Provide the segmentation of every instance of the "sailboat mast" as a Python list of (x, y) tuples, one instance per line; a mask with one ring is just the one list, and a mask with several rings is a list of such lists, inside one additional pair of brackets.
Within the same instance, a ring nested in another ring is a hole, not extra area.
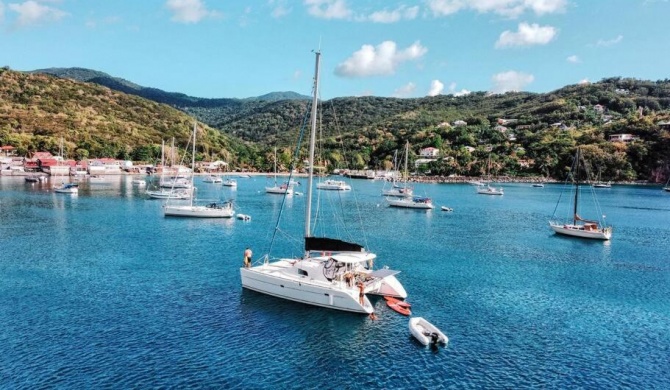
[(305, 237), (311, 237), (311, 207), (313, 191), (312, 192), (314, 161), (317, 118), (318, 90), (319, 71), (320, 63), (320, 57), (321, 53), (317, 50), (315, 61), (315, 68), (313, 94), (311, 117), (311, 127), (310, 138), (308, 176), (307, 201), (305, 219)]
[(277, 149), (275, 146), (274, 151), (274, 185), (276, 188), (277, 184)]
[(575, 192), (574, 204), (573, 217), (573, 225), (576, 224), (577, 220), (578, 203), (579, 187), (579, 172), (580, 154), (580, 150), (581, 149), (577, 148), (575, 173), (575, 185), (576, 183)]
[[(193, 142), (192, 149), (192, 162), (191, 167), (192, 171), (191, 176), (191, 191), (194, 191), (194, 187), (195, 165), (196, 140), (197, 126), (197, 121), (194, 121), (193, 137), (192, 144)], [(190, 199), (191, 203), (191, 207), (193, 204), (193, 200), (194, 196), (192, 192)]]

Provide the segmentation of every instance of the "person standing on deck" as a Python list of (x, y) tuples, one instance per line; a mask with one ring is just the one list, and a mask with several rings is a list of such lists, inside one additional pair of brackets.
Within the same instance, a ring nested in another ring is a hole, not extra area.
[(252, 260), (252, 252), (250, 248), (248, 247), (247, 247), (244, 252), (244, 267), (246, 268), (250, 268)]

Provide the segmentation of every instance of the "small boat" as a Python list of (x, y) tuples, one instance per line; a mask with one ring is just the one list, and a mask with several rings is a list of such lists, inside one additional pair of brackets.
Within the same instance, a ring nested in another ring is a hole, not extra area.
[(203, 178), (203, 182), (206, 183), (222, 183), (222, 181), (221, 177), (214, 175), (208, 175)]
[(249, 221), (251, 220), (251, 216), (250, 215), (238, 213), (236, 216), (237, 219), (245, 221)]
[(541, 188), (544, 187), (544, 184), (540, 183), (533, 183), (532, 186), (533, 187)]
[(53, 188), (56, 193), (73, 194), (78, 194), (78, 187), (76, 183), (63, 183), (61, 186)]
[(346, 191), (351, 190), (351, 186), (346, 183), (346, 182), (338, 180), (329, 179), (322, 182), (316, 184), (316, 188), (321, 190), (325, 190)]
[(477, 194), (490, 195), (503, 195), (504, 191), (502, 187), (496, 188), (489, 185), (485, 185), (487, 186), (481, 186), (477, 188)]
[(225, 180), (222, 183), (223, 186), (233, 187), (237, 187), (237, 182), (235, 179), (229, 178)]
[(409, 307), (402, 301), (396, 300), (386, 300), (386, 304), (393, 310), (403, 315), (407, 316), (411, 315), (411, 311)]
[(453, 212), (453, 208), (450, 208), (446, 206), (441, 206), (441, 209), (442, 211)]
[(132, 182), (133, 185), (138, 186), (146, 186), (146, 181), (143, 179), (133, 179)]
[(418, 341), (424, 345), (433, 345), (437, 346), (438, 344), (447, 345), (448, 343), (448, 337), (435, 326), (423, 318), (421, 317), (414, 317), (409, 320), (409, 329), (411, 333)]
[(38, 176), (35, 175), (25, 176), (25, 181), (28, 182), (32, 183), (39, 182), (39, 180)]
[(390, 207), (408, 208), (417, 209), (434, 209), (431, 198), (415, 196), (411, 198), (386, 198), (387, 202)]

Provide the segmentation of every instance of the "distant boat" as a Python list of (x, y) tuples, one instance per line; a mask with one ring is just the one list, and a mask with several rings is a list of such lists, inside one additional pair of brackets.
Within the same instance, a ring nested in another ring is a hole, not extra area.
[(596, 182), (592, 185), (595, 188), (611, 188), (611, 182), (603, 182), (601, 179), (601, 171), (599, 168), (598, 173), (598, 178)]
[(504, 191), (502, 187), (500, 187), (496, 188), (489, 185), (485, 185), (487, 186), (479, 186), (477, 189), (477, 194), (490, 195), (504, 195)]
[(27, 182), (33, 183), (35, 182), (39, 182), (39, 179), (37, 175), (29, 175), (31, 176), (27, 176), (23, 179)]
[[(429, 210), (434, 208), (431, 198), (427, 197), (415, 196), (409, 197), (386, 197), (387, 204), (392, 207), (404, 208), (419, 209)], [(407, 178), (408, 176), (408, 162), (409, 146), (409, 142), (407, 142), (406, 147), (404, 167), (404, 177)]]
[(222, 185), (224, 186), (233, 187), (237, 187), (237, 182), (235, 179), (231, 178), (226, 178), (228, 179), (223, 180)]
[[(195, 205), (193, 201), (193, 195), (190, 198), (190, 204), (171, 204), (170, 200), (174, 198), (169, 198), (163, 208), (164, 216), (204, 218), (231, 218), (235, 215), (232, 202), (229, 201), (221, 203), (214, 202), (203, 205)], [(197, 129), (197, 122), (194, 124), (192, 146), (192, 171), (190, 183), (190, 187), (193, 188), (193, 180), (195, 169), (195, 148)]]
[(663, 188), (664, 191), (670, 192), (670, 177)]
[(193, 190), (191, 189), (173, 189), (175, 190), (167, 189), (160, 189), (156, 190), (148, 190), (144, 192), (149, 198), (156, 199), (165, 199), (186, 200), (191, 198)]
[(316, 188), (321, 190), (325, 190), (346, 191), (351, 190), (351, 186), (346, 183), (346, 182), (338, 180), (329, 179), (322, 182), (316, 184)]
[(610, 240), (612, 233), (612, 227), (605, 225), (604, 216), (599, 208), (599, 204), (596, 199), (595, 193), (591, 186), (591, 193), (594, 207), (600, 217), (596, 220), (583, 219), (578, 213), (580, 204), (583, 200), (580, 199), (580, 183), (579, 179), (582, 156), (578, 147), (576, 155), (568, 180), (572, 179), (571, 189), (574, 193), (571, 204), (572, 208), (569, 210), (570, 216), (562, 220), (556, 217), (556, 211), (559, 208), (561, 199), (560, 196), (553, 216), (550, 222), (550, 226), (555, 233), (575, 237), (604, 240)]
[(541, 188), (545, 186), (544, 185), (543, 183), (533, 183), (532, 186), (533, 187)]
[(74, 194), (78, 194), (78, 187), (76, 183), (63, 183), (62, 185), (54, 188), (55, 193)]
[(214, 175), (208, 175), (204, 177), (202, 181), (205, 183), (222, 183), (222, 181), (221, 177)]
[[(397, 184), (395, 175), (392, 178), (392, 184), (390, 188), (386, 188), (386, 183), (382, 191), (382, 196), (399, 197), (413, 197), (413, 190), (407, 183), (407, 176), (405, 173), (403, 183), (403, 185)], [(397, 169), (396, 163), (397, 149), (394, 155), (394, 170)]]
[(132, 182), (133, 185), (141, 187), (144, 186), (146, 186), (146, 181), (143, 179), (133, 179)]
[(270, 194), (293, 195), (293, 187), (288, 183), (284, 183), (278, 186), (277, 179), (277, 150), (275, 146), (274, 153), (274, 185), (271, 187), (265, 187), (265, 191)]
[(453, 208), (450, 208), (446, 206), (441, 206), (441, 209), (442, 211), (453, 212)]

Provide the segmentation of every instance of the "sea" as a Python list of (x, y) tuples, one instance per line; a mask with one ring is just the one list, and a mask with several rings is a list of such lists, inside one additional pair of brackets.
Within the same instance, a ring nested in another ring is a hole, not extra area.
[(113, 176), (104, 184), (80, 182), (78, 196), (55, 193), (51, 188), (62, 179), (30, 184), (21, 177), (1, 176), (0, 181), (0, 389), (76, 388), (369, 389), (505, 388), (670, 389), (670, 195), (658, 186), (615, 185), (597, 192), (598, 201), (614, 231), (610, 242), (556, 236), (547, 225), (564, 187), (553, 183), (539, 189), (523, 183), (504, 184), (504, 196), (476, 195), (475, 187), (465, 184), (414, 184), (416, 194), (431, 197), (437, 209), (426, 211), (389, 208), (380, 194), (385, 182), (348, 179), (354, 190), (344, 192), (314, 191), (312, 230), (359, 242), (378, 256), (374, 265), (401, 271), (397, 276), (407, 291), (413, 316), (425, 317), (450, 338), (447, 347), (424, 347), (410, 336), (408, 318), (389, 309), (383, 299), (372, 299), (379, 319), (287, 301), (242, 289), (239, 273), (245, 248), (251, 248), (256, 262), (267, 254), (274, 257), (302, 255), (307, 180), (303, 177), (296, 196), (285, 198), (263, 192), (274, 180), (264, 175), (238, 179), (237, 190), (196, 180), (198, 199), (208, 201), (234, 200), (236, 212), (250, 215), (252, 220), (167, 218), (162, 215), (162, 201), (146, 199), (143, 188), (133, 187), (130, 176)]

